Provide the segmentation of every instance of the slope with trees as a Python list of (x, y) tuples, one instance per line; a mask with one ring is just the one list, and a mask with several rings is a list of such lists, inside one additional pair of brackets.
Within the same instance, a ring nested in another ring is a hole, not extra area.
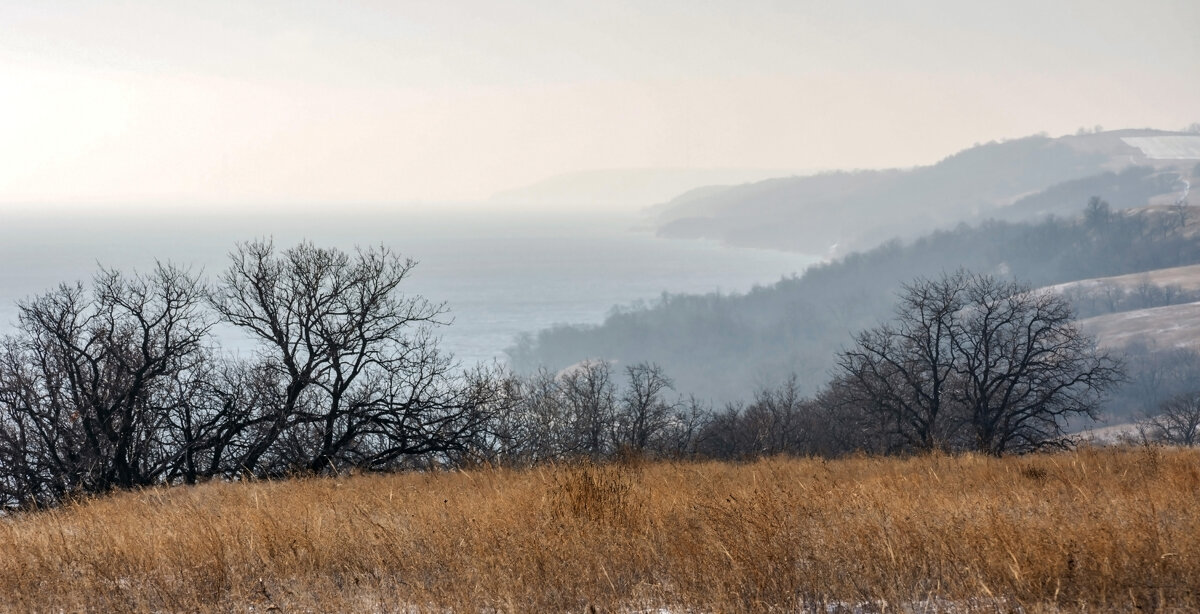
[(1048, 218), (1037, 222), (988, 221), (934, 232), (907, 243), (895, 241), (809, 268), (805, 273), (741, 295), (664, 295), (658, 302), (615, 310), (601, 326), (560, 326), (524, 338), (509, 352), (515, 368), (524, 371), (543, 365), (556, 369), (590, 358), (604, 357), (625, 364), (652, 362), (662, 365), (683, 389), (719, 403), (744, 398), (760, 385), (781, 382), (794, 372), (802, 389), (813, 393), (828, 379), (834, 357), (855, 331), (871, 328), (888, 316), (902, 284), (916, 276), (934, 276), (956, 268), (1025, 281), (1035, 287), (1200, 263), (1200, 241), (1192, 219), (1184, 227), (1171, 222), (1173, 214), (1165, 209), (1117, 210), (1097, 198), (1076, 218)]

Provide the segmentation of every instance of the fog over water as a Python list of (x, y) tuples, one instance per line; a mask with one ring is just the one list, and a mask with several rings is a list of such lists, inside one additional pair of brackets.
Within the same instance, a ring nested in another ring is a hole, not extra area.
[[(555, 212), (460, 205), (357, 210), (345, 213), (320, 208), (264, 214), (215, 213), (67, 212), (26, 213), (9, 217), (0, 229), (0, 321), (7, 332), (16, 320), (16, 302), (63, 282), (88, 281), (100, 265), (127, 271), (149, 269), (156, 259), (190, 265), (211, 277), (225, 268), (228, 252), (237, 241), (270, 235), (281, 248), (306, 238), (321, 246), (385, 245), (420, 261), (405, 289), (448, 304), (454, 323), (441, 329), (443, 345), (467, 365), (500, 357), (517, 335), (560, 323), (599, 323), (613, 306), (657, 298), (663, 292), (741, 292), (802, 270), (817, 259), (778, 251), (723, 247), (712, 241), (658, 239), (635, 212)], [(224, 332), (223, 343), (238, 350), (246, 345)]]

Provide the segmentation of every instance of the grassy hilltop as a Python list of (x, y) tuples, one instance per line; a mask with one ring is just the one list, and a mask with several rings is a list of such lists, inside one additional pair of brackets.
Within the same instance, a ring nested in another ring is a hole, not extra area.
[(856, 458), (834, 461), (776, 458), (749, 463), (668, 462), (400, 474), (253, 483), (220, 483), (128, 493), (0, 519), (0, 609), (35, 611), (361, 611), (616, 612), (863, 611), (1194, 611), (1200, 604), (1200, 450), (1143, 449), (1089, 449), (1068, 453), (996, 459), (972, 455), (900, 459)]

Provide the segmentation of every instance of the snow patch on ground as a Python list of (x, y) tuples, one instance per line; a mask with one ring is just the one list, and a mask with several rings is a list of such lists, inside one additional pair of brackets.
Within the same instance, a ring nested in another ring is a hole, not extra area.
[(1160, 287), (1172, 285), (1188, 291), (1200, 290), (1200, 265), (1183, 266), (1102, 278), (1095, 278), (1063, 283), (1044, 287), (1048, 291), (1060, 294), (1069, 291), (1087, 293), (1098, 291), (1107, 288), (1119, 289), (1125, 292), (1135, 291), (1142, 283)]
[(1143, 341), (1162, 349), (1173, 347), (1189, 347), (1200, 350), (1200, 302), (1191, 303), (1109, 314), (1081, 320), (1079, 324), (1084, 331), (1094, 336), (1100, 345), (1111, 348), (1123, 346), (1134, 341)]
[(1200, 136), (1157, 136), (1155, 137), (1126, 137), (1122, 139), (1125, 143), (1138, 149), (1149, 159), (1200, 159)]

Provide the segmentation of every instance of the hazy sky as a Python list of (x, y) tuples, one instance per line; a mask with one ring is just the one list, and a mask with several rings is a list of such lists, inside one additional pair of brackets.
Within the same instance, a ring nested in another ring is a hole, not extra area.
[(0, 202), (286, 202), (468, 200), (572, 170), (643, 167), (724, 167), (811, 168), (902, 166), (929, 163), (976, 142), (1040, 133), (1068, 134), (1080, 126), (1181, 128), (1200, 119), (1200, 3), (1194, 0), (939, 2), (868, 1), (756, 2), (750, 0), (377, 2), (152, 1), (58, 2), (0, 0)]

